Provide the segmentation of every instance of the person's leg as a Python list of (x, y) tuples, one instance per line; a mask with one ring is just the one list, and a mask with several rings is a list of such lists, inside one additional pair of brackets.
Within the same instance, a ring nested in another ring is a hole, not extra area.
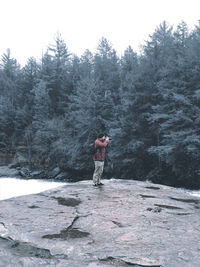
[(98, 184), (102, 183), (101, 182), (102, 175), (104, 167), (104, 161), (103, 161), (99, 163), (99, 167), (98, 178)]
[(99, 179), (99, 173), (101, 168), (100, 163), (99, 161), (94, 161), (95, 167), (94, 173), (93, 176), (93, 183), (96, 184), (98, 183)]

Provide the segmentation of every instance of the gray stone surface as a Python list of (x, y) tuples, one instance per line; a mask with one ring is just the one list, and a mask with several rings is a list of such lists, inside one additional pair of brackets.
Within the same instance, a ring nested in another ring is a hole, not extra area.
[(170, 187), (134, 181), (116, 180), (106, 180), (103, 187), (93, 187), (91, 181), (84, 181), (67, 185), (35, 195), (24, 196), (0, 201), (0, 266), (54, 266), (63, 267), (67, 266), (74, 267), (87, 266), (91, 267), (102, 266), (136, 266), (191, 267), (200, 267), (200, 199)]

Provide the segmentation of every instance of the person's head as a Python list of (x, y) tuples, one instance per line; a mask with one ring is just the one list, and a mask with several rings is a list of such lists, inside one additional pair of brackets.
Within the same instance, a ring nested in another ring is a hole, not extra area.
[(105, 139), (105, 134), (102, 133), (98, 135), (98, 139), (103, 140)]

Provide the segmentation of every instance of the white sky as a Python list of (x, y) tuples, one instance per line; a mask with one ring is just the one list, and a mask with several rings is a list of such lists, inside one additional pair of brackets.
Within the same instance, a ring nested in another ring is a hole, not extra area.
[(197, 25), (200, 18), (200, 0), (0, 0), (0, 56), (5, 52), (7, 48), (11, 48), (11, 56), (16, 58), (20, 64), (24, 64), (28, 57), (34, 57), (39, 60), (42, 55), (42, 51), (45, 52), (48, 45), (54, 43), (55, 33), (60, 32), (70, 52), (80, 56), (87, 48), (93, 52), (97, 47), (101, 37), (106, 37), (117, 51), (121, 55), (130, 44), (135, 51), (139, 51), (139, 46), (143, 44), (154, 31), (159, 24), (165, 20), (171, 25), (175, 26), (183, 20), (192, 28)]

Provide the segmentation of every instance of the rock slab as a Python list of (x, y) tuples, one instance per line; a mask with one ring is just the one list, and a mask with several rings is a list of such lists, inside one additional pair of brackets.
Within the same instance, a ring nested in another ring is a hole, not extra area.
[(6, 200), (0, 202), (0, 267), (11, 266), (55, 266), (62, 267), (66, 266), (73, 267), (87, 266), (91, 267), (100, 266), (116, 266), (181, 267), (200, 267), (200, 199), (173, 188), (161, 185), (155, 185), (145, 182), (122, 180), (104, 180), (104, 186), (94, 188), (91, 181), (73, 183), (34, 195), (23, 196)]

